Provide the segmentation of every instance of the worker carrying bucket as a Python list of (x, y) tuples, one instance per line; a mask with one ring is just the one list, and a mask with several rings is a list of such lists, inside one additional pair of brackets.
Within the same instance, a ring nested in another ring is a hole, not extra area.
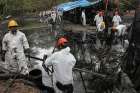
[(51, 56), (46, 59), (45, 64), (47, 66), (53, 65), (51, 66), (53, 66), (54, 74), (53, 72), (54, 83), (56, 87), (56, 93), (62, 92), (63, 93), (73, 93), (73, 79), (72, 70), (75, 65), (76, 61), (75, 57), (70, 53), (70, 47), (68, 47), (68, 43), (69, 44), (67, 39), (62, 37), (63, 38), (61, 38), (57, 41), (57, 45), (56, 47), (58, 48), (58, 52), (53, 53)]
[(9, 31), (4, 37), (2, 43), (2, 60), (5, 61), (6, 67), (9, 70), (13, 72), (21, 72), (21, 74), (26, 74), (28, 73), (28, 69), (25, 56), (24, 51), (27, 52), (28, 52), (29, 48), (29, 45), (26, 37), (24, 33), (23, 33), (17, 29), (18, 25), (16, 21), (14, 20), (10, 20), (8, 24), (8, 27)]

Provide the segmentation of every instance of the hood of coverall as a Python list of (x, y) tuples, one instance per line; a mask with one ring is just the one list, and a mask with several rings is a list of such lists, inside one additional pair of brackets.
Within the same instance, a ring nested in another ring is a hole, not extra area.
[(63, 49), (60, 51), (64, 54), (68, 54), (70, 51), (70, 47), (67, 47)]

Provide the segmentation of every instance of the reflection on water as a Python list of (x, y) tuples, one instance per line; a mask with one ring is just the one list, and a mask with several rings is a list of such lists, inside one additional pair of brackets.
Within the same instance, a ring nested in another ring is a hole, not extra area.
[(55, 38), (53, 34), (50, 30), (46, 28), (41, 28), (43, 29), (39, 28), (41, 29), (35, 29), (23, 31), (26, 35), (27, 37), (31, 48), (35, 47), (44, 48), (49, 48), (53, 46), (54, 46)]
[[(30, 47), (31, 50), (30, 55), (33, 56), (43, 59), (43, 56), (47, 54), (48, 55), (50, 55), (53, 50), (55, 43), (55, 38), (54, 33), (53, 33), (47, 28), (38, 28), (40, 29), (35, 29), (25, 30), (23, 31), (25, 34), (28, 40)], [(30, 61), (30, 65), (33, 66), (38, 63), (40, 62), (40, 61), (32, 59)]]

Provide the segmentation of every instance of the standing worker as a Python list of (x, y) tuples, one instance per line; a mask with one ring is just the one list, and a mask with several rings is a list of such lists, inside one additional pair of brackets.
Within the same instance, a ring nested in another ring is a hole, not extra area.
[(113, 21), (113, 26), (116, 27), (122, 22), (122, 20), (120, 16), (119, 15), (118, 10), (117, 12), (116, 10), (115, 15), (113, 18), (112, 23)]
[(102, 22), (103, 22), (103, 12), (101, 11), (95, 16), (94, 20), (96, 23), (96, 28), (98, 25), (99, 24)]
[(61, 24), (63, 15), (63, 11), (62, 10), (58, 10), (57, 13), (59, 24)]
[[(53, 77), (54, 75), (54, 84), (56, 85), (57, 89), (63, 93), (73, 93), (73, 79), (72, 70), (75, 65), (76, 61), (75, 57), (70, 53), (70, 47), (68, 47), (68, 40), (64, 38), (61, 38), (58, 40), (57, 47), (59, 51), (57, 52), (56, 52), (46, 59), (45, 64), (47, 66), (48, 66), (52, 65), (54, 70)], [(58, 93), (57, 91), (56, 93)]]
[(53, 9), (51, 13), (51, 17), (52, 21), (51, 22), (52, 26), (51, 31), (52, 29), (52, 33), (53, 31), (55, 36), (57, 35), (56, 28), (56, 19), (57, 15), (55, 9)]
[(11, 71), (14, 72), (20, 72), (22, 74), (26, 74), (28, 73), (28, 69), (25, 56), (24, 51), (27, 52), (29, 51), (29, 45), (27, 40), (25, 34), (21, 32), (17, 29), (18, 25), (16, 21), (14, 20), (10, 20), (12, 21), (9, 21), (8, 25), (9, 31), (4, 37), (2, 43), (2, 49), (3, 51), (2, 60), (5, 61), (6, 65), (6, 68)]
[(82, 21), (82, 25), (85, 26), (86, 26), (86, 17), (85, 10), (83, 10), (81, 15)]
[(56, 22), (56, 16), (57, 18), (56, 11), (54, 9), (51, 14), (51, 17), (54, 25)]

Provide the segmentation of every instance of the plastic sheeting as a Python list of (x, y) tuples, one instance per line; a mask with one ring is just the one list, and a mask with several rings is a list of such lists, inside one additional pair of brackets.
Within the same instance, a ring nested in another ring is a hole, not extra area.
[(86, 0), (77, 0), (77, 1), (65, 3), (61, 4), (57, 6), (57, 10), (60, 10), (64, 12), (74, 9), (78, 7), (85, 7), (93, 5), (98, 3), (103, 0), (95, 0), (92, 2), (90, 2)]

